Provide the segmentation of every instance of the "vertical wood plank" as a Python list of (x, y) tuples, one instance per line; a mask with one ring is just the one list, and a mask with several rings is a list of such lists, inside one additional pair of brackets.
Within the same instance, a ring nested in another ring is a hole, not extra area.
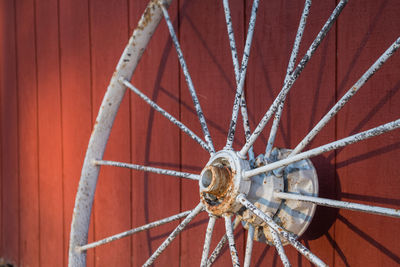
[(40, 260), (41, 266), (62, 266), (64, 253), (63, 229), (64, 225), (63, 216), (62, 160), (61, 107), (59, 61), (58, 2), (55, 0), (47, 1), (36, 1), (37, 66), (38, 92), (38, 120), (39, 134), (38, 138), (39, 150), (39, 166), (40, 232)]
[(16, 1), (17, 40), (17, 64), (18, 88), (18, 102), (19, 158), (20, 193), (20, 221), (21, 225), (20, 230), (20, 265), (40, 266), (39, 255), (39, 191), (38, 168), (38, 119), (36, 63), (36, 47), (34, 1)]
[[(367, 69), (399, 36), (399, 20), (400, 2), (388, 1), (371, 2), (357, 1), (349, 2), (348, 8), (341, 19), (338, 29), (338, 96), (342, 96)], [(400, 175), (396, 162), (400, 155), (400, 134), (398, 130), (369, 140), (338, 151), (337, 166), (340, 182), (340, 197), (345, 200), (374, 205), (398, 208), (400, 203), (398, 198)], [(364, 266), (392, 266), (400, 264), (400, 245), (393, 239), (399, 235), (400, 221), (393, 218), (340, 210), (336, 231), (336, 241), (340, 250), (335, 255), (337, 265)], [(379, 125), (399, 118), (400, 110), (400, 80), (398, 74), (400, 70), (400, 56), (398, 51), (359, 91), (339, 114), (338, 121), (338, 137), (341, 138)]]
[[(165, 118), (151, 108), (134, 93), (130, 94), (131, 105), (132, 153), (132, 162), (149, 166), (153, 166), (167, 169), (180, 170), (180, 130)], [(162, 19), (143, 56), (133, 77), (132, 83), (155, 102), (177, 118), (179, 118), (179, 87), (178, 64), (177, 58), (169, 36), (165, 21)], [(132, 176), (132, 228), (179, 213), (180, 209), (180, 178), (133, 171)], [(140, 266), (145, 262), (177, 225), (176, 221), (163, 226), (132, 236), (132, 266)], [(170, 264), (176, 265), (179, 260), (179, 252), (180, 244), (178, 236), (155, 262), (154, 266), (166, 266)], [(143, 13), (148, 1), (130, 1), (130, 22), (131, 32), (136, 26), (139, 19)], [(173, 1), (168, 11), (175, 25), (177, 25), (177, 1)]]
[[(0, 23), (0, 52), (2, 55), (6, 53), (6, 42), (4, 37), (6, 33), (6, 24), (5, 15), (7, 11), (6, 9), (6, 5), (3, 0), (0, 4), (0, 12), (1, 16)], [(0, 152), (1, 150), (0, 157), (0, 192), (3, 192), (3, 163), (3, 156), (2, 143), (3, 137), (2, 139), (3, 128), (2, 119), (0, 122)], [(4, 71), (6, 64), (4, 57), (0, 58), (0, 103), (2, 103), (3, 92), (5, 87), (4, 82)], [(0, 254), (2, 255), (4, 254), (3, 249), (3, 228), (2, 226), (3, 222), (2, 217), (3, 219), (3, 201), (1, 196), (0, 198)], [(3, 111), (4, 110), (0, 109), (0, 118), (2, 118)]]
[[(183, 52), (203, 111), (207, 121), (210, 132), (214, 142), (215, 150), (220, 150), (225, 146), (236, 88), (235, 78), (230, 50), (222, 1), (181, 1), (179, 13), (180, 19), (180, 40)], [(191, 265), (195, 266), (200, 264), (201, 256), (208, 218), (207, 213), (203, 213), (193, 222), (193, 226), (182, 234), (181, 241), (182, 242), (180, 264), (184, 266)], [(199, 173), (209, 159), (209, 154), (191, 139), (182, 134), (182, 170)], [(181, 117), (183, 122), (204, 139), (198, 118), (182, 72), (180, 78), (181, 96)], [(243, 22), (244, 18), (243, 1), (230, 1), (230, 5), (237, 46), (240, 62), (243, 49)], [(183, 210), (195, 207), (199, 200), (199, 186), (197, 182), (189, 181), (182, 181), (182, 197), (181, 204)], [(224, 222), (222, 218), (216, 222), (210, 252), (214, 249), (217, 243), (225, 232)], [(243, 250), (244, 238), (241, 230), (235, 234), (235, 240), (240, 259), (243, 259)], [(216, 262), (217, 266), (231, 266), (231, 261), (229, 249), (225, 249), (221, 257)], [(234, 147), (244, 144), (244, 140), (240, 114)]]
[[(93, 105), (93, 114), (96, 115), (102, 99), (118, 60), (128, 40), (128, 20), (127, 1), (91, 1), (90, 4), (92, 69), (93, 93), (92, 97)], [(131, 225), (130, 211), (131, 207), (130, 171), (122, 168), (104, 167), (101, 171), (98, 182), (94, 205), (94, 235), (96, 240), (129, 229)], [(129, 98), (124, 98), (114, 124), (105, 153), (104, 158), (125, 162), (130, 162), (130, 133), (129, 110)], [(129, 238), (95, 249), (95, 266), (122, 266), (130, 263), (131, 257), (131, 252)]]
[[(82, 163), (93, 121), (110, 78), (127, 39), (148, 1), (110, 1), (26, 0), (28, 1), (0, 1), (0, 51), (1, 153), (0, 256), (16, 266), (66, 266), (71, 216)], [(294, 147), (333, 104), (398, 36), (400, 3), (394, 0), (372, 2), (355, 0), (349, 3), (340, 19), (337, 33), (333, 28), (295, 85), (289, 96), (278, 135), (277, 147)], [(179, 20), (177, 1), (169, 10), (179, 34), (184, 53), (217, 150), (225, 145), (235, 86), (223, 12), (221, 2), (179, 1)], [(197, 182), (103, 167), (97, 190), (90, 238), (100, 238), (193, 208), (199, 200)], [(394, 132), (338, 151), (337, 163), (333, 153), (314, 159), (320, 179), (322, 196), (398, 208), (399, 172), (393, 165), (400, 152), (399, 132)], [(130, 92), (121, 106), (105, 157), (109, 159), (199, 173), (209, 157), (198, 145)], [(392, 266), (400, 263), (400, 247), (392, 238), (399, 235), (399, 222), (395, 219), (342, 211), (337, 215), (333, 209), (319, 209), (303, 242), (328, 264), (340, 266)], [(281, 87), (304, 1), (261, 2), (246, 85), (249, 113), (253, 129)], [(137, 70), (132, 83), (201, 136), (202, 132), (165, 26), (162, 22)], [(314, 141), (312, 147), (361, 131), (398, 118), (400, 106), (399, 55), (396, 54), (340, 112), (336, 122), (332, 121)], [(138, 266), (144, 262), (178, 223), (173, 223), (105, 246), (89, 253), (89, 266)], [(207, 221), (207, 217), (203, 212), (171, 245), (156, 262), (157, 267), (178, 262), (183, 266), (199, 265)], [(302, 45), (302, 55), (334, 7), (334, 0), (321, 2), (314, 1)], [(252, 1), (231, 0), (236, 39), (241, 53)], [(274, 248), (255, 242), (252, 265), (281, 264)], [(285, 247), (293, 266), (309, 266), (309, 262), (289, 247)], [(270, 123), (256, 144), (256, 153), (262, 153), (268, 137)], [(219, 220), (213, 237), (212, 249), (224, 232), (223, 223)], [(229, 250), (225, 250), (224, 256), (216, 261), (217, 266), (230, 266)], [(236, 241), (243, 259), (244, 231), (238, 231)], [(241, 121), (238, 126), (236, 149), (243, 144)]]
[(2, 55), (4, 65), (1, 82), (2, 86), (1, 105), (1, 120), (2, 138), (2, 189), (1, 197), (2, 199), (2, 227), (1, 231), (2, 239), (2, 256), (7, 261), (13, 264), (19, 264), (18, 258), (19, 254), (19, 191), (18, 162), (18, 112), (16, 63), (15, 34), (16, 27), (15, 22), (15, 1), (2, 1), (3, 14), (2, 18), (3, 22), (4, 35), (3, 48), (4, 53)]
[[(68, 249), (70, 230), (73, 208), (82, 166), (92, 127), (91, 73), (90, 50), (90, 44), (89, 5), (88, 1), (76, 0), (60, 0), (60, 19), (61, 81), (62, 127), (63, 143), (63, 161), (64, 167), (63, 171), (64, 205), (64, 247)], [(89, 250), (87, 256), (87, 266), (93, 266), (94, 262), (94, 250)], [(93, 224), (91, 224), (89, 231), (89, 242), (93, 240)], [(67, 266), (68, 250), (64, 248), (64, 266)]]
[[(252, 130), (257, 125), (281, 89), (286, 74), (286, 70), (305, 1), (274, 1), (260, 3), (260, 7), (256, 25), (254, 45), (250, 59), (250, 64), (246, 86), (250, 121)], [(330, 31), (296, 82), (288, 95), (274, 146), (278, 147), (293, 148), (308, 133), (325, 113), (330, 103), (334, 102), (335, 94), (335, 26)], [(306, 234), (303, 236), (304, 244), (329, 265), (333, 265), (333, 248), (326, 238), (321, 235), (323, 230), (333, 236), (333, 220), (329, 222), (324, 222), (323, 210), (318, 209), (309, 230), (315, 235)], [(335, 1), (313, 2), (297, 60), (302, 58), (304, 54), (330, 15), (335, 6)], [(328, 162), (324, 156), (311, 160), (316, 167), (319, 178), (321, 196), (327, 196), (326, 188), (334, 188), (335, 180), (334, 158)], [(255, 242), (252, 263), (258, 265), (270, 265), (279, 264), (280, 260), (274, 247), (269, 247), (264, 244)], [(314, 147), (335, 140), (335, 124), (333, 120), (315, 139), (309, 147)], [(309, 262), (290, 246), (285, 246), (285, 250), (293, 266), (308, 266)], [(264, 152), (272, 123), (272, 118), (255, 144), (256, 155)], [(246, 20), (250, 15), (250, 7), (253, 1), (247, 1)]]

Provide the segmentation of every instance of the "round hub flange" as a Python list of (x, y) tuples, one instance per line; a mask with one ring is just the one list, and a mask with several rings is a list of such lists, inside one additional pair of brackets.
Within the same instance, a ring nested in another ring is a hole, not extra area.
[[(222, 216), (226, 214), (236, 214), (242, 221), (246, 229), (251, 223), (255, 228), (255, 240), (271, 244), (273, 240), (269, 228), (263, 220), (256, 216), (236, 201), (236, 197), (241, 193), (245, 194), (248, 200), (252, 202), (259, 209), (273, 218), (277, 223), (288, 231), (300, 236), (310, 224), (316, 208), (315, 204), (293, 200), (283, 200), (276, 197), (275, 192), (287, 192), (313, 196), (318, 196), (318, 179), (314, 166), (309, 159), (299, 161), (282, 168), (248, 178), (244, 178), (243, 173), (251, 168), (248, 161), (240, 158), (234, 150), (223, 150), (214, 154), (200, 174), (200, 198), (208, 212), (216, 216)], [(286, 158), (292, 150), (280, 148), (274, 148), (268, 160), (264, 159), (263, 155), (258, 156), (255, 163), (255, 168)], [(282, 239), (282, 244), (287, 244), (287, 241)]]
[[(289, 165), (282, 169), (251, 177), (251, 186), (247, 198), (257, 207), (265, 213), (273, 217), (274, 221), (290, 232), (300, 236), (307, 228), (311, 222), (316, 206), (315, 204), (293, 200), (282, 200), (275, 197), (273, 193), (281, 191), (313, 196), (317, 196), (318, 192), (318, 180), (316, 171), (311, 161), (307, 159)], [(260, 219), (247, 210), (240, 214), (244, 227), (248, 228), (249, 223), (255, 226), (255, 240), (272, 244), (273, 240), (268, 226)], [(274, 148), (268, 161), (264, 159), (261, 154), (257, 159), (255, 165), (257, 167), (286, 158), (292, 150), (280, 148)], [(287, 244), (286, 240), (282, 239), (282, 244)]]
[(239, 193), (248, 194), (250, 187), (250, 180), (242, 178), (242, 172), (250, 169), (248, 161), (241, 159), (234, 151), (228, 150), (222, 150), (213, 155), (201, 173), (199, 182), (200, 188), (200, 194), (201, 200), (205, 206), (207, 211), (212, 214), (217, 216), (221, 216), (226, 213), (235, 213), (239, 211), (242, 205), (235, 201)]

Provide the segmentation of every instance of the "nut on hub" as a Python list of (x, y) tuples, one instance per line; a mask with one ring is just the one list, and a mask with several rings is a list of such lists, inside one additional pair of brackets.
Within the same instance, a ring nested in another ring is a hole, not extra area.
[(227, 213), (237, 213), (242, 206), (236, 202), (236, 198), (239, 193), (248, 194), (250, 187), (250, 180), (241, 178), (243, 171), (251, 169), (250, 168), (248, 161), (241, 159), (233, 150), (221, 150), (213, 155), (201, 173), (199, 182), (200, 190), (200, 197), (208, 212), (216, 216), (221, 216)]

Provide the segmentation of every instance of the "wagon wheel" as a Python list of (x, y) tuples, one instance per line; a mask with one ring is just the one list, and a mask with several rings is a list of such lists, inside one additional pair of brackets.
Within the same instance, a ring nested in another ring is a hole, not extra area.
[[(208, 212), (209, 218), (201, 261), (201, 266), (211, 265), (219, 254), (224, 244), (228, 242), (233, 265), (239, 266), (239, 260), (232, 229), (241, 223), (248, 231), (244, 265), (249, 267), (252, 253), (253, 239), (275, 247), (284, 266), (291, 266), (285, 253), (284, 245), (291, 245), (317, 267), (327, 265), (297, 239), (306, 230), (310, 223), (317, 205), (346, 209), (385, 216), (400, 217), (400, 210), (322, 198), (318, 197), (318, 177), (310, 158), (384, 133), (400, 127), (400, 119), (376, 127), (330, 143), (305, 151), (304, 149), (318, 133), (400, 46), (400, 37), (391, 45), (311, 130), (294, 149), (274, 148), (274, 142), (287, 94), (345, 6), (347, 0), (340, 1), (296, 67), (297, 55), (311, 4), (311, 0), (306, 0), (281, 91), (253, 131), (250, 130), (243, 90), (259, 1), (254, 0), (242, 60), (239, 64), (228, 0), (223, 0), (227, 28), (237, 86), (232, 115), (225, 147), (216, 151), (204, 115), (167, 10), (171, 0), (159, 1), (151, 0), (122, 55), (103, 100), (89, 144), (83, 166), (81, 178), (76, 198), (71, 230), (69, 252), (69, 266), (85, 266), (87, 250), (139, 232), (176, 220), (183, 219), (180, 223), (143, 265), (150, 266), (156, 259), (192, 220), (201, 212)], [(128, 168), (140, 171), (156, 173), (194, 180), (199, 183), (199, 204), (192, 209), (92, 243), (88, 243), (88, 233), (91, 210), (100, 167), (104, 165)], [(144, 166), (135, 164), (103, 160), (103, 155), (117, 111), (127, 88), (140, 97), (156, 111), (160, 113), (178, 127), (184, 133), (188, 135), (210, 154), (210, 159), (201, 172), (196, 174)], [(177, 119), (159, 106), (132, 84), (130, 80), (143, 53), (162, 17), (165, 18), (204, 135), (204, 140)], [(274, 116), (265, 152), (255, 158), (252, 147), (267, 123)], [(210, 244), (215, 223), (218, 218), (224, 218), (226, 234), (210, 255)], [(239, 110), (242, 115), (246, 141), (241, 150), (235, 151), (233, 145)]]

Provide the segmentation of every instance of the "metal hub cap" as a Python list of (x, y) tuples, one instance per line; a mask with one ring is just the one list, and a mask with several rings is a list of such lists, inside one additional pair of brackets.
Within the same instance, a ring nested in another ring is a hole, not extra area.
[[(242, 220), (244, 227), (248, 228), (250, 224), (255, 226), (254, 240), (269, 243), (273, 242), (269, 227), (264, 221), (245, 208), (236, 201), (236, 197), (241, 193), (259, 209), (272, 217), (276, 223), (298, 236), (304, 233), (310, 223), (315, 211), (315, 204), (293, 200), (283, 200), (275, 195), (280, 192), (289, 192), (312, 196), (318, 196), (318, 179), (314, 166), (309, 159), (293, 163), (285, 167), (245, 179), (244, 172), (251, 169), (249, 161), (240, 158), (236, 152), (231, 150), (221, 150), (213, 155), (201, 173), (199, 182), (201, 200), (208, 212), (215, 216), (222, 216), (228, 214), (235, 214)], [(254, 168), (260, 167), (286, 158), (292, 150), (275, 148), (267, 161), (262, 154), (257, 157)], [(282, 239), (282, 243), (287, 244), (286, 240)]]

